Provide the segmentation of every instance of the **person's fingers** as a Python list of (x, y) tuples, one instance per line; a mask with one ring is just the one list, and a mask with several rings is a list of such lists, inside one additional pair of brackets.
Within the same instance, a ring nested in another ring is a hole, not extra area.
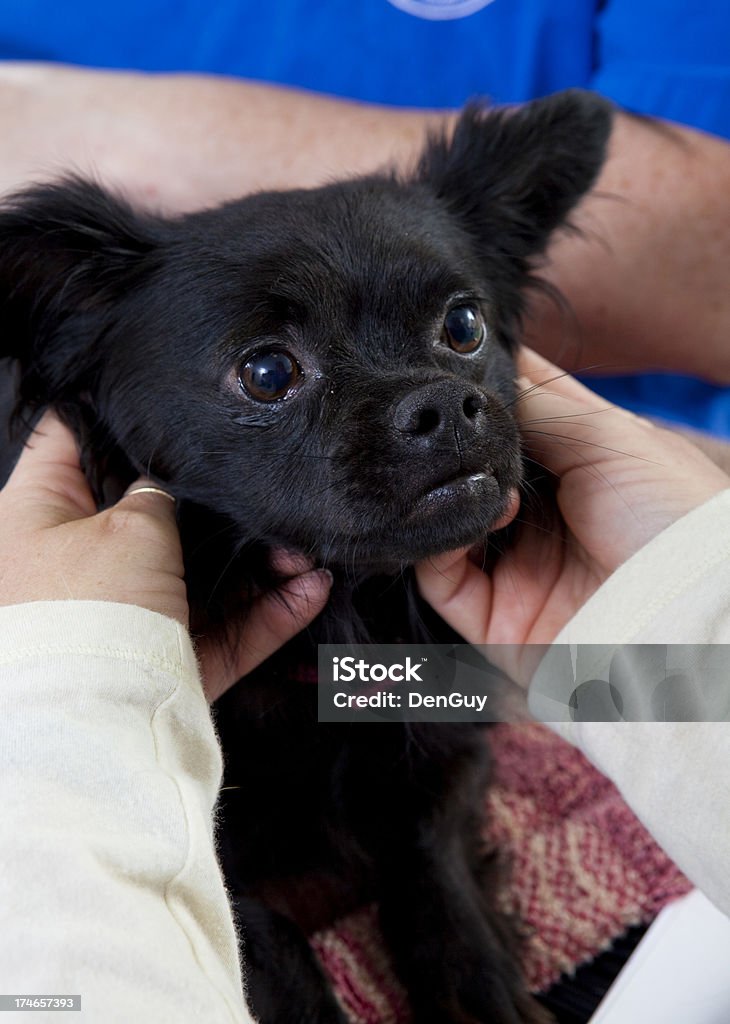
[(175, 523), (176, 519), (176, 500), (174, 495), (160, 485), (144, 477), (140, 477), (128, 487), (126, 491), (115, 507), (146, 512), (164, 521)]
[(159, 485), (145, 478), (138, 478), (115, 505), (104, 513), (124, 532), (129, 533), (127, 544), (144, 545), (148, 553), (147, 565), (156, 564), (166, 572), (184, 579), (184, 567), (182, 549), (176, 518), (176, 501), (173, 495)]
[(312, 622), (324, 607), (328, 599), (332, 581), (331, 574), (326, 570), (312, 570), (289, 580), (280, 590), (265, 596), (256, 602), (247, 616), (242, 638), (233, 655), (218, 642), (201, 642), (198, 647), (198, 656), (208, 700), (213, 701), (232, 685), (252, 670)]
[(272, 550), (271, 556), (272, 568), (283, 577), (292, 578), (303, 575), (313, 569), (315, 564), (313, 560), (302, 554), (297, 552), (291, 552), (281, 548), (276, 548)]
[(80, 466), (78, 449), (73, 434), (53, 411), (46, 411), (29, 437), (6, 486), (9, 494), (21, 493), (26, 517), (38, 526), (52, 526), (64, 521), (91, 515), (96, 511), (94, 500)]
[(76, 442), (72, 433), (53, 410), (48, 410), (43, 415), (26, 441), (25, 446), (13, 475), (21, 475), (38, 470), (39, 465), (53, 469), (61, 464), (74, 469), (79, 469), (79, 456)]
[(650, 422), (616, 406), (594, 393), (574, 378), (532, 351), (524, 349), (518, 359), (518, 393), (516, 412), (527, 448), (550, 471), (562, 477), (573, 468), (590, 467), (603, 460), (626, 456), (634, 458), (645, 450), (646, 432), (655, 430)]
[(728, 486), (728, 477), (690, 443), (638, 416), (610, 404), (533, 352), (526, 351), (520, 357), (521, 378), (517, 409), (522, 435), (531, 457), (561, 478), (556, 498), (566, 523), (586, 554), (605, 571), (612, 571), (666, 527)]
[(526, 346), (522, 346), (519, 350), (516, 359), (518, 379), (525, 388), (538, 387), (549, 387), (551, 393), (566, 399), (571, 399), (579, 403), (584, 403), (589, 407), (600, 406), (605, 408), (612, 407), (611, 403), (597, 395), (573, 376)]
[(419, 590), (424, 598), (444, 620), (468, 642), (474, 644), (483, 644), (487, 642), (492, 611), (493, 590), (491, 581), (479, 567), (468, 558), (468, 549), (461, 549), (422, 561), (415, 568)]

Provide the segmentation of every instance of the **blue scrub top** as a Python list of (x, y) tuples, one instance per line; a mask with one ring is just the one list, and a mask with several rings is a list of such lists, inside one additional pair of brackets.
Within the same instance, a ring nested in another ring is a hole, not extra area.
[[(494, 0), (464, 17), (433, 18), (479, 6), (480, 0), (309, 0), (111, 0), (23, 0), (22, 4), (0, 0), (0, 58), (47, 60), (103, 67), (220, 73), (291, 85), (362, 100), (420, 107), (453, 107), (478, 94), (500, 102), (523, 101), (573, 85), (595, 89), (633, 111), (659, 116), (730, 138), (730, 4), (721, 0)], [(730, 390), (671, 375), (591, 379), (593, 388), (636, 410), (689, 422), (730, 436)]]

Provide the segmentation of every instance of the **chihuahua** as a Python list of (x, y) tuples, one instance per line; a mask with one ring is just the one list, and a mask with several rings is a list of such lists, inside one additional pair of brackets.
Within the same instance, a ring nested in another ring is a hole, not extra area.
[(243, 939), (249, 1004), (261, 1024), (341, 1024), (346, 1020), (305, 938), (330, 900), (333, 914), (364, 899), (377, 899), (382, 933), (418, 1024), (536, 1024), (549, 1018), (525, 988), (518, 965), (517, 928), (496, 909), (497, 871), (480, 840), (489, 751), (483, 731), (471, 724), (317, 724), (315, 688), (304, 682), (316, 642), (399, 641), (445, 634), (419, 602), (408, 568), (415, 560), (481, 541), (505, 516), (524, 471), (515, 416), (514, 357), (526, 295), (548, 242), (598, 176), (611, 128), (611, 107), (596, 95), (571, 90), (512, 110), (467, 106), (451, 132), (432, 136), (412, 174), (384, 172), (309, 190), (261, 193), (174, 219), (151, 215), (79, 177), (27, 188), (0, 208), (0, 353), (12, 371), (14, 419), (26, 426), (43, 407), (54, 406), (78, 436), (85, 469), (101, 505), (142, 472), (159, 481), (177, 498), (194, 630), (224, 628), (231, 608), (277, 585), (272, 550), (299, 552), (334, 572), (333, 598), (316, 624), (218, 702), (217, 719), (226, 761), (226, 785), (221, 800), (220, 853)]

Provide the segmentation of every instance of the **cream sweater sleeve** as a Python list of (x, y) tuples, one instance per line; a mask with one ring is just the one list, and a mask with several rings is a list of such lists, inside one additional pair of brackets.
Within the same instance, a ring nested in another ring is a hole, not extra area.
[[(60, 602), (0, 607), (0, 993), (81, 995), (80, 1021), (152, 1024), (242, 1024), (251, 1020), (244, 1005), (234, 923), (214, 851), (214, 809), (221, 776), (221, 757), (189, 638), (183, 628), (165, 617), (124, 604)], [(34, 1012), (32, 1020), (58, 1022), (58, 1013)], [(2, 1019), (27, 1021), (27, 1014), (10, 1012)]]
[[(540, 674), (549, 666), (550, 652), (533, 681), (529, 698), (532, 711), (582, 750), (594, 764), (616, 783), (625, 799), (676, 863), (722, 909), (730, 915), (730, 716), (717, 709), (730, 709), (730, 489), (681, 519), (618, 569), (556, 638), (556, 651), (559, 661), (572, 644), (574, 677), (562, 694), (555, 689), (558, 672), (546, 681)], [(583, 678), (602, 676), (615, 648), (635, 644), (675, 645), (673, 655), (689, 666), (699, 688), (703, 687), (715, 721), (574, 721), (569, 709), (570, 689)]]

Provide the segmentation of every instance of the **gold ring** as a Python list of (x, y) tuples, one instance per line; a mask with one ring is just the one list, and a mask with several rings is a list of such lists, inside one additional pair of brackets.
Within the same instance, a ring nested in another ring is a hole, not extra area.
[(130, 495), (137, 493), (155, 493), (163, 496), (175, 503), (176, 501), (175, 497), (161, 488), (155, 486), (147, 485), (128, 490), (125, 494)]

